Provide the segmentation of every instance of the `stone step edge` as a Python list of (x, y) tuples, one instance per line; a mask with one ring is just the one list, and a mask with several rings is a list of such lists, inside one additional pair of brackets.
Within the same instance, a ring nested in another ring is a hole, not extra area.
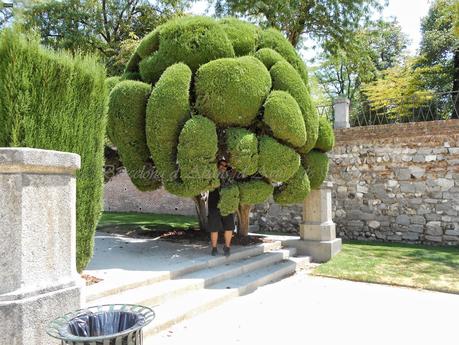
[(263, 253), (283, 248), (282, 247), (281, 241), (276, 241), (245, 247), (240, 250), (234, 251), (229, 258), (221, 257), (210, 257), (208, 258), (205, 256), (198, 258), (197, 262), (188, 266), (171, 271), (167, 271), (159, 273), (155, 272), (141, 279), (127, 282), (123, 281), (122, 283), (109, 286), (105, 286), (103, 282), (102, 282), (86, 287), (85, 300), (86, 304), (102, 298), (121, 293), (122, 292), (142, 286), (150, 285), (164, 280), (175, 279), (183, 275), (203, 269), (218, 266), (228, 262), (228, 260), (233, 261), (253, 256), (259, 255)]
[[(266, 284), (267, 283), (278, 281), (287, 276), (294, 274), (296, 269), (296, 263), (289, 260), (284, 260), (276, 264), (279, 266), (277, 270), (266, 275), (257, 278), (253, 281), (245, 285), (236, 288), (213, 290), (215, 291), (219, 291), (219, 293), (213, 292), (217, 296), (214, 298), (210, 298), (202, 304), (192, 305), (193, 306), (187, 305), (187, 308), (176, 313), (172, 316), (160, 321), (159, 324), (154, 321), (143, 330), (144, 337), (148, 339), (150, 337), (169, 328), (174, 325), (220, 305), (232, 298), (244, 295), (253, 291), (258, 287)], [(168, 304), (152, 308), (161, 314), (161, 309), (170, 308)], [(205, 291), (206, 289), (191, 292), (190, 294), (203, 293), (200, 291)], [(174, 310), (178, 310), (178, 308), (174, 308)], [(225, 284), (223, 281), (221, 284)], [(211, 288), (206, 290), (212, 290)]]
[[(277, 263), (290, 258), (296, 253), (296, 248), (288, 248), (284, 249), (270, 251), (254, 256), (238, 260), (232, 261), (230, 267), (224, 266), (216, 266), (210, 269), (211, 271), (205, 272), (208, 268), (196, 271), (180, 277), (176, 279), (167, 280), (127, 290), (115, 295), (110, 295), (94, 301), (89, 304), (95, 304), (99, 305), (104, 304), (119, 303), (149, 305), (161, 303), (165, 303), (168, 299), (176, 298), (185, 293), (214, 285), (222, 281), (260, 269)], [(167, 282), (177, 282), (175, 286), (167, 286), (165, 287), (158, 285)], [(202, 270), (203, 277), (198, 276)], [(215, 268), (221, 268), (220, 270)]]

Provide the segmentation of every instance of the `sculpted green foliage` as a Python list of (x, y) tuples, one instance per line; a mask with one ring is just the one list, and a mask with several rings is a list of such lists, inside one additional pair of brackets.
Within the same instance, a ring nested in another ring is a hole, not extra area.
[(175, 63), (182, 62), (189, 66), (194, 73), (201, 65), (214, 60), (225, 57), (234, 57), (234, 50), (232, 45), (224, 30), (215, 20), (205, 17), (185, 17), (169, 21), (157, 28), (158, 32), (158, 38), (153, 34), (147, 37), (147, 41), (140, 44), (140, 51), (136, 51), (142, 58), (139, 64), (139, 70), (143, 81), (150, 83), (155, 83), (166, 68)]
[(257, 44), (259, 29), (254, 25), (244, 21), (234, 18), (225, 18), (219, 21), (220, 26), (222, 27), (232, 44), (236, 56), (241, 56), (248, 55), (254, 52)]
[(290, 63), (295, 69), (306, 86), (308, 86), (308, 75), (307, 70), (303, 62), (294, 48), (285, 38), (278, 30), (271, 28), (260, 33), (259, 42), (258, 48), (270, 48), (276, 51)]
[(262, 48), (255, 53), (254, 56), (262, 62), (268, 70), (277, 62), (285, 60), (279, 53), (272, 49), (268, 48)]
[(242, 182), (238, 182), (237, 186), (239, 187), (240, 204), (248, 204), (248, 205), (261, 203), (266, 202), (273, 192), (274, 187), (270, 183), (263, 180), (258, 179), (256, 180), (251, 180)]
[(294, 68), (287, 61), (280, 61), (273, 66), (270, 70), (271, 78), (272, 76), (273, 89), (286, 91), (291, 94), (298, 104), (302, 112), (306, 130), (306, 144), (299, 150), (303, 153), (309, 152), (315, 145), (318, 135), (318, 116), (316, 108), (313, 105), (307, 88)]
[(259, 138), (259, 173), (273, 182), (282, 182), (286, 181), (294, 175), (300, 165), (300, 157), (298, 153), (296, 153), (294, 149), (280, 143), (276, 140), (269, 136), (263, 136)]
[(108, 117), (110, 139), (116, 144), (121, 160), (127, 172), (135, 186), (142, 191), (156, 190), (161, 184), (159, 178), (156, 179), (153, 168), (153, 163), (150, 158), (150, 152), (147, 146), (147, 141), (145, 133), (145, 112), (147, 101), (151, 91), (151, 86), (142, 82), (126, 80), (118, 83), (110, 93)]
[(229, 157), (229, 164), (235, 169), (245, 175), (251, 175), (257, 172), (258, 166), (258, 141), (256, 135), (252, 132), (243, 128), (228, 128), (226, 131), (226, 144)]
[(329, 120), (324, 115), (319, 118), (319, 133), (318, 138), (316, 142), (315, 149), (325, 152), (332, 150), (334, 146), (335, 142), (335, 138), (334, 134), (333, 129)]
[(302, 202), (306, 198), (309, 193), (311, 189), (310, 182), (307, 174), (304, 168), (300, 166), (294, 176), (280, 186), (275, 188), (273, 195), (274, 201), (282, 205), (298, 203)]
[(263, 121), (271, 128), (274, 137), (290, 144), (295, 147), (300, 147), (304, 145), (306, 141), (306, 134), (305, 125), (301, 111), (295, 99), (286, 91), (272, 91), (268, 97), (264, 105), (264, 114)]
[(176, 161), (178, 138), (184, 124), (190, 117), (189, 91), (192, 74), (191, 70), (187, 65), (179, 63), (171, 66), (167, 68), (154, 88), (148, 101), (146, 113), (146, 127), (145, 129), (149, 151), (150, 151), (159, 174), (163, 181), (165, 188), (169, 190), (169, 183), (175, 181), (177, 169)]
[(199, 113), (210, 118), (219, 126), (249, 126), (255, 119), (263, 102), (271, 89), (271, 79), (269, 73), (264, 65), (254, 57), (246, 56), (244, 57), (219, 59), (208, 63), (199, 68), (196, 77), (195, 85), (197, 98), (195, 106)]
[(174, 193), (184, 196), (192, 197), (204, 191), (215, 189), (219, 184), (216, 156), (218, 149), (218, 139), (215, 124), (210, 120), (202, 116), (196, 115), (186, 122), (180, 134), (177, 149), (177, 158), (181, 181), (183, 181), (183, 189), (176, 189)]
[(217, 206), (219, 209), (222, 216), (224, 216), (235, 213), (237, 210), (240, 202), (239, 197), (239, 189), (237, 185), (229, 185), (231, 186), (224, 187), (220, 189), (219, 194), (220, 198)]
[(119, 83), (121, 78), (119, 77), (110, 77), (105, 80), (105, 85), (107, 93), (107, 95), (109, 95), (112, 89)]
[[(223, 214), (233, 213), (240, 204), (253, 204), (266, 201), (273, 192), (276, 183), (275, 199), (284, 204), (299, 202), (310, 190), (308, 176), (301, 166), (301, 157), (317, 145), (317, 149), (324, 150), (330, 146), (329, 128), (322, 126), (321, 133), (324, 137), (319, 140), (319, 120), (308, 91), (306, 67), (291, 44), (276, 30), (262, 30), (251, 24), (232, 18), (217, 20), (201, 17), (185, 17), (174, 19), (158, 27), (142, 40), (128, 62), (122, 80), (132, 79), (151, 86), (151, 94), (146, 105), (145, 134), (149, 153), (165, 188), (170, 192), (179, 196), (196, 197), (200, 194), (217, 188), (220, 184), (217, 168), (217, 159), (225, 156), (234, 172), (234, 182), (221, 190), (221, 199), (218, 206)], [(122, 146), (125, 139), (118, 138)], [(133, 107), (126, 112), (138, 109)]]
[(310, 184), (311, 189), (318, 189), (326, 178), (328, 174), (329, 164), (329, 160), (327, 155), (317, 150), (312, 150), (307, 154), (302, 157), (302, 164), (306, 171), (309, 178)]

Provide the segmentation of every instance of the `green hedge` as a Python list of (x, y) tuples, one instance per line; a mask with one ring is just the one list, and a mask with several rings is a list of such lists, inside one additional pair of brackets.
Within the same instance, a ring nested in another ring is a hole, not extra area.
[(166, 69), (153, 89), (149, 99), (146, 111), (146, 134), (148, 146), (159, 174), (163, 181), (165, 188), (170, 191), (169, 189), (176, 179), (177, 169), (177, 149), (178, 139), (183, 126), (190, 116), (189, 92), (192, 73), (189, 67), (184, 64), (180, 63), (171, 66)]
[(264, 113), (263, 120), (271, 129), (274, 137), (286, 142), (295, 147), (300, 147), (304, 145), (306, 141), (306, 131), (302, 113), (295, 99), (286, 91), (272, 91), (268, 97), (264, 105)]
[(298, 104), (302, 112), (307, 135), (306, 143), (300, 150), (300, 152), (305, 153), (309, 152), (314, 147), (318, 137), (318, 132), (319, 122), (317, 111), (313, 105), (307, 88), (304, 84), (299, 75), (289, 63), (285, 61), (280, 61), (273, 66), (270, 70), (271, 78), (272, 76), (273, 89), (286, 91), (291, 94)]
[(273, 187), (270, 183), (263, 180), (248, 180), (250, 181), (238, 182), (237, 185), (239, 188), (239, 192), (240, 204), (257, 204), (261, 203), (266, 202), (273, 192)]
[(196, 77), (195, 86), (197, 98), (196, 103), (196, 108), (200, 114), (207, 116), (220, 126), (248, 126), (255, 120), (260, 108), (268, 94), (271, 88), (271, 79), (268, 71), (264, 65), (256, 58), (249, 56), (244, 57), (220, 59), (208, 63), (199, 68)]
[(280, 143), (276, 140), (269, 136), (263, 136), (259, 138), (259, 173), (273, 182), (284, 182), (291, 178), (295, 173), (300, 165), (300, 157), (298, 153), (296, 153), (294, 149)]
[(333, 149), (335, 142), (335, 138), (333, 129), (331, 124), (329, 120), (324, 116), (319, 117), (319, 132), (318, 138), (315, 145), (315, 149), (321, 150), (323, 152), (327, 152)]
[(239, 189), (237, 185), (229, 185), (231, 186), (224, 187), (220, 189), (219, 194), (220, 198), (217, 207), (219, 208), (221, 215), (225, 216), (236, 212), (238, 208), (240, 200), (239, 199)]
[(258, 170), (258, 141), (256, 135), (248, 130), (243, 128), (228, 128), (226, 131), (226, 144), (229, 157), (229, 164), (239, 172), (245, 175), (253, 175)]
[(329, 164), (329, 160), (327, 154), (321, 152), (317, 150), (312, 150), (307, 154), (302, 157), (302, 164), (306, 171), (310, 181), (310, 185), (311, 189), (318, 189), (322, 184), (325, 180), (328, 174)]
[(304, 168), (300, 166), (294, 176), (280, 186), (275, 188), (273, 195), (274, 202), (284, 205), (298, 203), (302, 202), (306, 198), (309, 193), (311, 189), (310, 182), (307, 174)]
[(77, 271), (83, 270), (93, 254), (94, 232), (101, 213), (103, 189), (104, 142), (106, 125), (105, 106), (106, 91), (104, 86), (105, 74), (104, 68), (91, 57), (72, 56), (62, 53), (54, 53), (41, 47), (37, 41), (28, 39), (23, 35), (11, 29), (5, 29), (0, 34), (0, 147), (30, 147), (78, 153), (82, 160), (81, 168), (77, 173)]
[(110, 92), (108, 118), (108, 132), (111, 141), (116, 144), (120, 158), (124, 166), (134, 185), (141, 191), (151, 191), (161, 187), (161, 182), (155, 171), (148, 147), (145, 132), (145, 112), (147, 101), (151, 91), (151, 86), (142, 82), (129, 80), (125, 80), (118, 83)]

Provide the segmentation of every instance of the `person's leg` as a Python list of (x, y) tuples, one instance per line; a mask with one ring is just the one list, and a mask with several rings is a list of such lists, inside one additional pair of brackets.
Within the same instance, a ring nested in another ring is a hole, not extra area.
[(211, 244), (212, 248), (216, 248), (217, 247), (218, 239), (218, 231), (212, 231), (214, 232), (210, 232), (210, 234)]
[(231, 243), (233, 234), (233, 230), (226, 230), (224, 233), (225, 245), (227, 248), (231, 247)]
[(226, 230), (224, 233), (225, 245), (223, 249), (224, 255), (229, 258), (230, 254), (231, 243), (233, 232), (232, 230)]

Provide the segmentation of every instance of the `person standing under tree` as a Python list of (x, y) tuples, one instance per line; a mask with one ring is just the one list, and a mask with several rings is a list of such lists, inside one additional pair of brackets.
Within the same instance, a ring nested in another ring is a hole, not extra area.
[(218, 253), (217, 245), (219, 232), (224, 232), (224, 236), (225, 244), (223, 248), (224, 254), (226, 257), (230, 256), (231, 241), (235, 227), (235, 218), (233, 213), (226, 216), (222, 216), (218, 207), (220, 189), (225, 186), (231, 183), (233, 176), (231, 169), (228, 165), (227, 161), (223, 158), (218, 161), (218, 168), (221, 181), (221, 186), (209, 193), (208, 202), (208, 230), (210, 233), (210, 239), (212, 248), (211, 255), (215, 257)]

